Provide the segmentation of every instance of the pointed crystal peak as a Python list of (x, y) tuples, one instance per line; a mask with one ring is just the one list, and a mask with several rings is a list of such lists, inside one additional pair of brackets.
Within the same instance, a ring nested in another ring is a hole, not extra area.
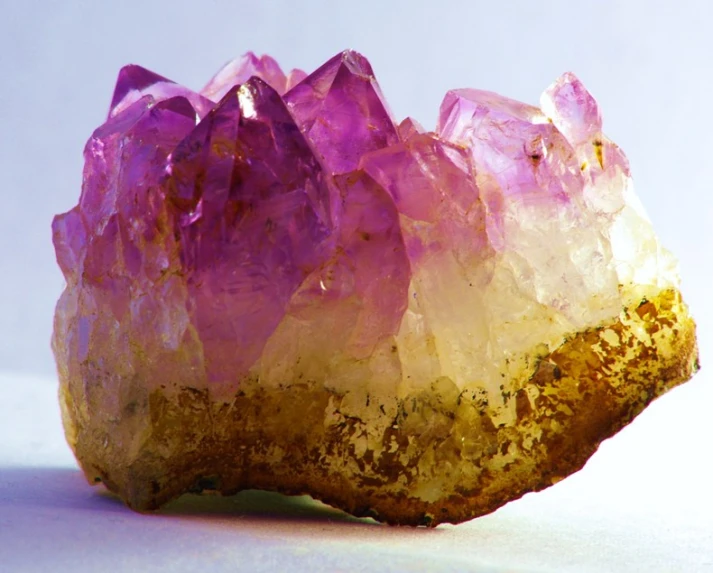
[(252, 52), (247, 52), (246, 54), (227, 63), (208, 83), (200, 92), (203, 96), (213, 101), (219, 101), (233, 86), (243, 84), (251, 77), (255, 76), (260, 78), (269, 84), (281, 95), (286, 91), (288, 80), (278, 63), (272, 57), (265, 55), (258, 57)]
[(248, 51), (240, 57), (233, 60), (233, 62), (237, 61), (246, 62), (250, 65), (257, 68), (260, 64), (261, 60), (265, 59), (275, 61), (274, 59), (269, 56), (265, 55), (261, 57), (257, 56), (254, 52)]
[(253, 76), (249, 81), (241, 85), (237, 90), (237, 95), (244, 118), (255, 119), (259, 116), (257, 108), (259, 105), (261, 97), (264, 97), (267, 86), (263, 81)]
[(570, 142), (576, 147), (590, 140), (599, 138), (602, 130), (602, 121), (599, 108), (594, 98), (577, 77), (572, 72), (566, 72), (544, 91), (540, 100), (543, 111)]
[(68, 283), (73, 284), (80, 278), (83, 264), (84, 253), (87, 237), (87, 231), (83, 221), (79, 204), (68, 212), (55, 216), (52, 222), (52, 238), (55, 249), (57, 261)]
[(374, 72), (368, 60), (361, 54), (353, 50), (345, 50), (340, 55), (341, 63), (347, 67), (352, 74), (358, 75), (370, 78), (374, 78)]
[[(219, 188), (222, 193), (229, 184), (232, 161), (230, 155), (236, 141), (241, 112), (237, 96), (238, 86), (232, 87), (206, 116), (176, 147), (169, 157), (167, 171), (171, 176), (173, 182), (166, 195), (181, 212), (188, 213), (187, 219), (193, 222), (191, 213), (195, 210), (205, 189)], [(217, 160), (218, 168), (212, 167), (210, 178), (213, 185), (202, 185), (207, 178), (205, 174), (208, 159), (217, 152), (211, 144), (213, 140), (220, 140), (224, 142), (220, 149), (223, 153), (225, 161), (223, 165)]]
[(155, 84), (163, 82), (174, 83), (164, 77), (138, 65), (130, 64), (122, 68), (119, 73), (111, 103), (110, 109), (114, 110), (126, 97), (131, 91), (140, 92)]
[(195, 121), (196, 117), (196, 112), (188, 99), (182, 96), (177, 96), (162, 101), (155, 105), (153, 110), (159, 110), (163, 109), (189, 118)]
[(249, 118), (254, 118), (266, 107), (270, 107), (269, 113), (271, 114), (275, 111), (277, 115), (270, 115), (273, 118), (285, 119), (290, 117), (279, 94), (270, 84), (257, 76), (253, 76), (240, 86), (236, 93), (241, 104), (241, 109), (244, 117)]
[(287, 76), (286, 91), (288, 91), (308, 77), (307, 73), (300, 69), (294, 68), (296, 69), (291, 70)]
[[(310, 89), (303, 91), (303, 96), (313, 91), (320, 95), (324, 96), (330, 88), (341, 69), (343, 68), (347, 71), (348, 75), (355, 76), (363, 80), (372, 81), (375, 85), (376, 82), (372, 68), (370, 64), (366, 58), (357, 52), (352, 50), (346, 50), (337, 54), (331, 58), (311, 74), (301, 79), (301, 85), (308, 84)], [(300, 94), (293, 94), (293, 99), (298, 98)]]
[(345, 51), (336, 55), (292, 89), (283, 97), (300, 128), (322, 157), (329, 170), (334, 173), (343, 173), (355, 169), (362, 155), (398, 142), (398, 135), (391, 115), (386, 105), (369, 63), (363, 56), (353, 51)]
[(198, 116), (202, 118), (213, 107), (213, 102), (194, 92), (158, 74), (137, 65), (129, 65), (121, 69), (117, 81), (109, 113), (109, 118), (113, 118), (144, 96), (149, 95), (157, 102), (178, 96), (186, 98), (190, 103)]
[(405, 141), (411, 137), (416, 135), (425, 133), (426, 130), (423, 127), (418, 121), (410, 117), (408, 117), (399, 124), (398, 129), (399, 135), (402, 141)]
[(449, 141), (458, 142), (461, 137), (467, 135), (468, 126), (476, 115), (486, 115), (503, 120), (510, 118), (522, 122), (534, 124), (546, 123), (547, 119), (537, 107), (511, 99), (489, 91), (474, 89), (458, 89), (447, 92), (440, 108), (436, 132)]

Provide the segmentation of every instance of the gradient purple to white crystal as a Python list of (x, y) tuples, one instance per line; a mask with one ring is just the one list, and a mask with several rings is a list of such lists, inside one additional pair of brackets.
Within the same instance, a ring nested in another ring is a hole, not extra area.
[[(618, 315), (630, 285), (666, 286), (676, 281), (671, 258), (660, 247), (632, 189), (628, 163), (622, 151), (602, 134), (601, 114), (593, 98), (573, 74), (564, 74), (542, 96), (541, 109), (477, 89), (452, 90), (444, 99), (434, 133), (408, 118), (397, 126), (365, 57), (350, 51), (339, 54), (308, 76), (297, 69), (285, 75), (273, 59), (249, 54), (226, 66), (198, 93), (138, 66), (121, 69), (107, 121), (95, 131), (86, 146), (84, 182), (78, 206), (54, 219), (53, 235), (58, 261), (69, 285), (58, 304), (55, 330), (69, 334), (55, 349), (60, 369), (124, 355), (123, 377), (137, 372), (147, 360), (153, 372), (182, 373), (197, 387), (207, 384), (230, 391), (251, 372), (269, 380), (319, 369), (336, 386), (379, 374), (387, 386), (447, 376), (459, 387), (478, 379), (487, 388), (509, 359), (544, 343), (556, 346), (564, 336)], [(371, 374), (358, 371), (363, 362)]]

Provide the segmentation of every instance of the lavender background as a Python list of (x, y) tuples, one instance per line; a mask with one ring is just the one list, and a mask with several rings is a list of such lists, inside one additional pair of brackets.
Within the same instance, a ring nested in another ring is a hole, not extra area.
[[(209, 558), (235, 570), (277, 570), (285, 564), (314, 569), (399, 568), (497, 570), (501, 564), (515, 570), (713, 571), (713, 542), (709, 410), (713, 392), (708, 356), (713, 343), (713, 137), (712, 3), (701, 0), (493, 1), (239, 1), (233, 0), (175, 1), (5, 0), (0, 3), (0, 322), (0, 443), (0, 570), (37, 570), (58, 555), (57, 570), (72, 567), (79, 557), (94, 571), (119, 554), (118, 570), (136, 565), (125, 554), (130, 543), (148, 570), (161, 569), (162, 555), (172, 555), (171, 566), (191, 571)], [(639, 193), (663, 242), (680, 259), (684, 294), (698, 322), (703, 371), (692, 382), (659, 400), (617, 439), (607, 443), (581, 473), (546, 492), (509, 506), (490, 517), (432, 536), (368, 533), (313, 509), (306, 523), (277, 516), (264, 523), (265, 508), (243, 520), (219, 517), (226, 509), (182, 507), (183, 520), (142, 520), (84, 487), (62, 438), (54, 395), (55, 375), (49, 344), (53, 307), (63, 285), (51, 245), (50, 218), (76, 204), (81, 184), (82, 146), (107, 111), (117, 72), (122, 65), (135, 62), (190, 87), (200, 88), (225, 61), (248, 50), (271, 54), (287, 69), (297, 66), (309, 71), (347, 46), (367, 55), (397, 118), (410, 115), (433, 128), (441, 99), (449, 88), (479, 87), (536, 104), (541, 91), (563, 71), (574, 70), (602, 105), (606, 133), (628, 153)], [(44, 541), (42, 552), (32, 540), (39, 534)], [(361, 543), (367, 553), (354, 551), (354, 541)], [(104, 543), (110, 552), (92, 552)]]

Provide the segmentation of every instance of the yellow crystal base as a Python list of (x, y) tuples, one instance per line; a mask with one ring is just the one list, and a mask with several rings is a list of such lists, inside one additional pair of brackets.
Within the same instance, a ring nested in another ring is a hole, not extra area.
[[(459, 389), (447, 380), (438, 379), (390, 398), (364, 393), (361, 405), (352, 402), (346, 413), (343, 395), (321, 383), (297, 380), (278, 386), (261, 385), (259, 379), (245, 379), (231, 399), (215, 399), (207, 389), (193, 389), (184, 380), (149, 392), (140, 377), (106, 385), (101, 370), (94, 367), (60, 368), (62, 410), (67, 437), (90, 483), (102, 482), (135, 510), (153, 510), (186, 492), (215, 491), (228, 495), (244, 489), (264, 489), (290, 494), (307, 494), (358, 516), (369, 516), (394, 524), (429, 525), (467, 520), (490, 512), (528, 492), (542, 490), (581, 468), (603, 440), (613, 435), (665, 391), (689, 379), (698, 368), (695, 326), (677, 290), (669, 289), (639, 299), (611, 322), (573, 335), (555, 349), (537, 348), (521, 363), (529, 365), (519, 377), (503, 378), (497, 412), (478, 384)], [(69, 377), (69, 370), (82, 372), (80, 376)], [(108, 415), (106, 403), (116, 405)]]

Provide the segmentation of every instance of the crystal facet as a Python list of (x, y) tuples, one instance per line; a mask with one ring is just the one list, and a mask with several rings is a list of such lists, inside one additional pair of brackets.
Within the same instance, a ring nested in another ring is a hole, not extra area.
[(362, 156), (368, 152), (380, 149), (398, 142), (397, 130), (383, 99), (369, 63), (363, 56), (352, 51), (346, 51), (331, 59), (297, 85), (285, 95), (285, 101), (300, 127), (321, 157), (327, 169), (333, 173), (344, 173), (356, 169)]
[(695, 326), (680, 296), (674, 258), (661, 247), (634, 191), (626, 156), (604, 134), (597, 102), (572, 73), (563, 74), (542, 96), (540, 109), (480, 89), (453, 90), (446, 95), (433, 133), (409, 118), (396, 125), (365, 57), (346, 50), (309, 75), (296, 69), (285, 75), (272, 57), (249, 54), (227, 65), (198, 93), (135, 65), (121, 69), (107, 119), (86, 144), (84, 182), (78, 205), (52, 222), (57, 259), (67, 283), (56, 308), (53, 343), (60, 379), (60, 399), (67, 438), (89, 480), (103, 483), (135, 509), (153, 509), (185, 492), (212, 490), (227, 494), (251, 487), (311, 495), (352, 513), (403, 524), (458, 522), (486, 513), (527, 492), (543, 489), (580, 468), (597, 447), (666, 390), (687, 380), (698, 369)]
[(304, 72), (297, 69), (293, 70), (286, 76), (282, 71), (277, 62), (269, 56), (265, 55), (258, 57), (252, 52), (248, 53), (226, 64), (209, 82), (201, 91), (201, 95), (213, 101), (218, 101), (233, 87), (244, 83), (252, 77), (258, 77), (267, 83), (281, 95), (307, 76)]

